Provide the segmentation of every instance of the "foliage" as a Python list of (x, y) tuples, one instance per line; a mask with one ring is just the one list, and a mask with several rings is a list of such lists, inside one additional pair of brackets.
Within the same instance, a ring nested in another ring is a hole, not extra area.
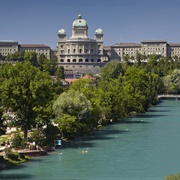
[(12, 144), (14, 148), (24, 149), (26, 146), (27, 145), (27, 141), (23, 139), (22, 134), (21, 136), (20, 132), (16, 132), (18, 133), (14, 134), (14, 136), (12, 140)]
[(37, 58), (37, 53), (36, 53), (32, 51), (28, 51), (30, 52), (25, 52), (24, 57), (24, 61), (26, 61), (30, 62), (33, 66), (37, 66), (38, 63)]
[(37, 68), (33, 66), (28, 62), (23, 63), (18, 63), (14, 66), (7, 64), (0, 66), (0, 82), (1, 80), (0, 89), (0, 97), (4, 108), (9, 109), (15, 113), (16, 117), (14, 122), (16, 126), (21, 128), (24, 132), (24, 138), (27, 139), (28, 128), (30, 130), (35, 124), (35, 120), (37, 116), (37, 110), (39, 107), (43, 107), (52, 100), (52, 80), (47, 72), (42, 72)]
[(51, 76), (55, 75), (55, 73), (58, 67), (58, 61), (57, 56), (51, 56), (50, 62), (51, 64), (50, 63), (51, 68), (50, 71), (50, 75), (53, 75)]
[(119, 76), (124, 74), (124, 73), (121, 63), (118, 61), (112, 61), (108, 62), (105, 66), (100, 69), (100, 76), (102, 81), (108, 80), (107, 81), (110, 79), (117, 79)]
[(35, 143), (40, 146), (44, 146), (45, 145), (46, 137), (43, 131), (39, 129), (37, 129), (33, 130), (33, 132), (31, 134), (31, 139), (33, 142), (37, 142)]
[(68, 114), (63, 114), (60, 118), (56, 118), (55, 121), (55, 123), (57, 123), (61, 133), (63, 139), (64, 138), (72, 138), (77, 136), (80, 135), (81, 129), (83, 125), (82, 123), (78, 122), (75, 116), (72, 116)]
[(13, 151), (9, 148), (6, 148), (5, 151), (5, 157), (8, 159), (10, 159), (14, 161), (18, 161), (19, 159), (19, 154), (16, 152), (11, 152)]
[(12, 54), (9, 54), (6, 59), (8, 61), (17, 61), (21, 62), (25, 60), (24, 59), (25, 51), (18, 51), (20, 52), (16, 52)]
[[(71, 136), (66, 133), (71, 131), (71, 134), (80, 134), (84, 132), (86, 128), (86, 126), (89, 122), (92, 109), (90, 101), (83, 95), (85, 94), (78, 92), (80, 91), (75, 91), (71, 89), (71, 90), (68, 91), (61, 94), (54, 103), (53, 108), (55, 115), (57, 116), (55, 121), (63, 134), (63, 136), (68, 138)], [(68, 126), (68, 127), (65, 126), (69, 125)]]
[(176, 69), (171, 73), (171, 74), (164, 77), (163, 78), (164, 85), (166, 89), (166, 93), (169, 94), (176, 94), (180, 93), (180, 70)]
[(48, 145), (54, 146), (53, 145), (55, 144), (53, 144), (55, 139), (60, 139), (60, 135), (61, 137), (60, 132), (60, 131), (58, 127), (53, 125), (54, 124), (49, 124), (43, 131), (45, 135), (46, 139), (45, 140), (45, 144)]
[(37, 65), (40, 69), (41, 71), (45, 71), (50, 72), (51, 68), (51, 64), (50, 60), (48, 60), (44, 54), (41, 54), (39, 57), (37, 64)]
[(63, 66), (59, 66), (56, 71), (55, 74), (58, 82), (59, 80), (60, 82), (60, 80), (65, 78), (64, 71), (64, 67)]
[(169, 175), (165, 177), (165, 180), (180, 180), (180, 174), (175, 174), (177, 175)]

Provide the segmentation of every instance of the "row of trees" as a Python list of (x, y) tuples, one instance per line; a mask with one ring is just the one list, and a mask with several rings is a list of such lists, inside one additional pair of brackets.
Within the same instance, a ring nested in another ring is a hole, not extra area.
[[(175, 66), (169, 66), (175, 63), (169, 61), (168, 65), (156, 60), (156, 65), (154, 60), (156, 56), (151, 56), (147, 63), (134, 64), (124, 63), (122, 64), (117, 61), (112, 61), (108, 63), (101, 69), (99, 79), (94, 82), (94, 80), (81, 79), (77, 81), (67, 89), (63, 89), (61, 86), (60, 79), (63, 78), (63, 68), (57, 68), (57, 83), (53, 83), (49, 69), (51, 62), (45, 60), (43, 56), (40, 57), (36, 64), (32, 59), (34, 58), (33, 53), (25, 53), (24, 56), (25, 60), (14, 65), (8, 64), (2, 64), (0, 67), (0, 101), (3, 113), (8, 110), (15, 113), (15, 117), (11, 122), (14, 126), (19, 127), (24, 131), (24, 138), (27, 139), (28, 135), (28, 131), (35, 127), (41, 132), (41, 129), (45, 124), (47, 128), (45, 131), (49, 133), (48, 129), (52, 126), (51, 122), (52, 118), (57, 125), (63, 138), (72, 138), (81, 135), (90, 130), (97, 127), (100, 123), (102, 125), (108, 123), (111, 118), (114, 121), (120, 121), (125, 117), (137, 112), (146, 112), (151, 105), (157, 103), (157, 95), (166, 92), (179, 92), (179, 70), (173, 70)], [(166, 68), (168, 72), (164, 71), (161, 75), (154, 69), (159, 66), (161, 71)], [(1, 118), (1, 126), (6, 119)], [(166, 83), (168, 78), (172, 83)]]

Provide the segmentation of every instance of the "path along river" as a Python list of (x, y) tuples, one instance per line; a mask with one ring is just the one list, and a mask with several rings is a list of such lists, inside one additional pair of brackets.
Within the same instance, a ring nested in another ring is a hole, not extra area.
[(166, 175), (173, 174), (180, 172), (180, 101), (172, 100), (165, 100), (158, 105), (152, 108), (145, 114), (127, 119), (126, 122), (119, 124), (112, 124), (97, 131), (88, 136), (76, 140), (68, 146), (57, 149), (56, 151), (51, 153), (47, 156), (34, 158), (31, 162), (25, 163), (13, 169), (0, 171), (0, 179), (55, 179), (98, 180), (112, 180), (116, 179), (129, 180), (163, 180)]

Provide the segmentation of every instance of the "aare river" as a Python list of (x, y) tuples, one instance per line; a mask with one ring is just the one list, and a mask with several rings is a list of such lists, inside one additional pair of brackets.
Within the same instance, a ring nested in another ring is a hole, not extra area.
[(56, 151), (51, 153), (47, 156), (33, 158), (33, 160), (23, 164), (13, 169), (0, 171), (0, 179), (46, 179), (51, 180), (55, 179), (82, 180), (139, 180), (163, 180), (166, 175), (180, 173), (180, 101), (172, 100), (165, 100), (156, 106), (151, 108), (148, 112), (128, 119), (123, 123), (109, 125), (85, 137), (77, 139), (70, 144), (56, 149)]

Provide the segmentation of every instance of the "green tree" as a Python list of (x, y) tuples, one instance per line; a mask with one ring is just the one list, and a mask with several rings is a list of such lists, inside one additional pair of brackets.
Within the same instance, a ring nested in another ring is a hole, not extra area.
[(64, 67), (63, 66), (59, 66), (56, 71), (55, 74), (58, 82), (59, 80), (60, 82), (60, 80), (65, 78), (64, 71)]
[(36, 53), (32, 51), (28, 51), (30, 52), (25, 52), (24, 56), (24, 60), (27, 61), (29, 61), (33, 66), (37, 66), (38, 63), (37, 58), (37, 53)]
[(51, 69), (51, 65), (50, 60), (48, 60), (44, 54), (41, 54), (39, 57), (38, 63), (38, 67), (39, 67), (41, 71), (45, 71), (50, 72)]
[(10, 65), (4, 65), (0, 67), (0, 97), (2, 102), (2, 106), (7, 109), (9, 109), (17, 115), (16, 119), (14, 123), (24, 131), (24, 139), (27, 139), (28, 133), (28, 129), (31, 129), (32, 126), (35, 126), (35, 120), (37, 116), (36, 109), (46, 106), (52, 98), (51, 91), (52, 93), (52, 81), (50, 77), (47, 72), (42, 72), (37, 68), (33, 66), (28, 62), (23, 63), (18, 63), (14, 66)]
[(108, 81), (110, 79), (117, 79), (119, 76), (124, 74), (124, 73), (121, 63), (118, 61), (111, 61), (109, 62), (105, 65), (105, 66), (100, 69), (100, 76), (101, 80), (104, 80), (102, 81), (106, 80)]
[(52, 57), (51, 55), (50, 64), (51, 64), (50, 75), (55, 75), (55, 73), (58, 67), (58, 61), (57, 56), (53, 55)]
[[(68, 120), (70, 122), (71, 120), (74, 125), (74, 117), (76, 120), (75, 124), (77, 123), (78, 131), (79, 134), (85, 132), (87, 125), (89, 122), (92, 109), (91, 104), (84, 95), (78, 91), (70, 90), (69, 91), (62, 93), (57, 99), (54, 103), (53, 108), (54, 112), (56, 116), (56, 123), (60, 124), (59, 125), (60, 129), (64, 127), (60, 127), (62, 125), (60, 121), (64, 121), (64, 118)], [(76, 132), (77, 130), (77, 129), (72, 129), (72, 132)], [(74, 127), (72, 126), (70, 125), (70, 127)], [(64, 116), (67, 115), (69, 116)]]

